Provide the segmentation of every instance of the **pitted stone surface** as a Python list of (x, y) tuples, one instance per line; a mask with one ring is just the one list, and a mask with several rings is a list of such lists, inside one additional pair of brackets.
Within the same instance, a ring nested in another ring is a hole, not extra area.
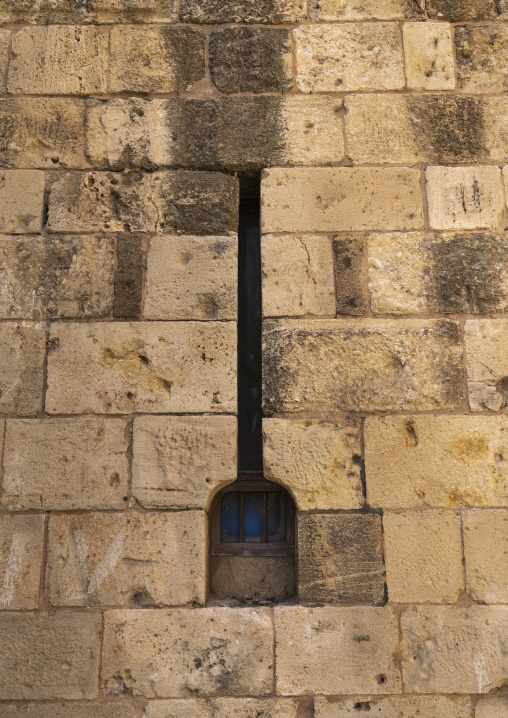
[(471, 712), (471, 704), (468, 698), (461, 697), (429, 696), (409, 696), (378, 698), (367, 698), (363, 695), (356, 698), (342, 700), (319, 697), (315, 698), (315, 718), (357, 718), (362, 711), (371, 712), (377, 718), (429, 718), (470, 718)]
[(380, 20), (423, 19), (424, 13), (420, 3), (409, 0), (360, 0), (353, 3), (348, 0), (311, 0), (309, 12), (312, 21), (359, 20), (375, 19)]
[(270, 718), (302, 718), (306, 715), (305, 710), (306, 706), (305, 699), (270, 698), (266, 699), (244, 698), (219, 698), (210, 700), (200, 699), (196, 700), (190, 699), (182, 699), (159, 701), (149, 701), (146, 706), (143, 718), (219, 718)]
[(405, 56), (405, 65), (409, 88), (417, 90), (449, 90), (455, 88), (454, 63), (451, 26), (434, 23), (405, 23), (403, 27), (403, 36)]
[(468, 355), (467, 372), (469, 399), (469, 404), (472, 410), (486, 410), (497, 411), (506, 407), (508, 398), (508, 355), (506, 350), (508, 335), (508, 322), (503, 319), (494, 320), (484, 319), (466, 321), (465, 332), (466, 350)]
[(247, 23), (287, 24), (294, 23), (305, 19), (306, 13), (305, 2), (300, 0), (183, 0), (180, 4), (180, 19), (185, 22), (200, 24)]
[(129, 23), (144, 22), (171, 22), (177, 20), (177, 9), (175, 0), (89, 0), (85, 3), (74, 0), (58, 0), (58, 4), (51, 0), (17, 0), (14, 4), (9, 0), (0, 0), (0, 23), (20, 23), (25, 22), (46, 24), (59, 23), (108, 23), (125, 22)]
[(505, 25), (487, 25), (481, 26), (460, 26), (455, 29), (455, 44), (457, 60), (458, 87), (462, 92), (483, 94), (496, 93), (505, 93), (508, 89), (508, 72), (507, 68), (508, 54), (506, 47), (508, 36), (508, 30)]

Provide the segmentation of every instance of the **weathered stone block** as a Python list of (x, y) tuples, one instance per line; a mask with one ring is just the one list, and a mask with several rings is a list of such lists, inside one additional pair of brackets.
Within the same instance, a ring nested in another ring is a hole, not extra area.
[(9, 56), (11, 41), (11, 32), (8, 30), (0, 29), (0, 92), (5, 92), (6, 88), (5, 77), (9, 61)]
[(506, 564), (506, 556), (508, 552), (508, 513), (503, 510), (478, 510), (463, 512), (464, 542), (467, 592), (473, 600), (483, 603), (508, 603), (508, 568)]
[(49, 356), (46, 408), (49, 413), (184, 413), (233, 413), (236, 409), (236, 325), (232, 322), (174, 322), (116, 323), (57, 323), (52, 325), (50, 336), (52, 350)]
[(315, 718), (357, 718), (358, 712), (367, 711), (373, 711), (376, 718), (426, 718), (470, 718), (471, 712), (471, 704), (469, 698), (460, 697), (430, 696), (411, 696), (391, 697), (371, 699), (362, 696), (357, 698), (347, 699), (332, 699), (321, 697), (315, 697)]
[(485, 698), (481, 698), (476, 705), (475, 712), (476, 718), (506, 718), (508, 715), (508, 697), (487, 697)]
[(0, 714), (3, 718), (137, 718), (138, 713), (133, 703), (127, 700), (123, 701), (110, 701), (98, 703), (94, 702), (71, 702), (67, 701), (60, 703), (54, 703), (2, 704), (2, 710)]
[(13, 234), (26, 233), (37, 233), (42, 231), (44, 191), (44, 173), (40, 171), (26, 170), (8, 170), (0, 173), (0, 232)]
[(198, 24), (246, 23), (291, 24), (306, 19), (306, 6), (304, 0), (263, 0), (257, 3), (250, 0), (182, 0), (180, 7), (180, 21)]
[(383, 527), (388, 595), (390, 602), (413, 603), (454, 603), (464, 586), (463, 573), (460, 517), (457, 513), (444, 511), (411, 511), (403, 513), (383, 513)]
[(27, 168), (50, 168), (61, 167), (80, 168), (86, 165), (83, 152), (84, 136), (83, 126), (84, 120), (84, 105), (80, 101), (58, 98), (28, 98), (13, 97), (0, 99), (0, 166), (8, 168), (22, 167)]
[(407, 508), (421, 506), (438, 506), (445, 507), (506, 505), (508, 474), (503, 457), (508, 454), (508, 418), (479, 416), (439, 416), (367, 417), (365, 425), (365, 458), (368, 502), (371, 506), (389, 508)]
[(405, 65), (408, 88), (418, 90), (449, 90), (455, 88), (455, 73), (452, 43), (451, 26), (443, 24), (414, 22), (416, 23), (405, 23), (403, 27), (403, 38), (405, 57)]
[(149, 698), (192, 697), (223, 695), (263, 696), (271, 693), (273, 685), (273, 631), (270, 612), (265, 609), (202, 608), (193, 612), (187, 609), (159, 610), (113, 611), (106, 613), (102, 669), (105, 692), (110, 693), (128, 693)]
[(188, 319), (205, 320), (237, 319), (237, 237), (202, 237), (182, 236), (169, 239), (163, 236), (151, 237), (147, 258), (147, 269), (143, 318), (150, 319), (183, 320)]
[(342, 426), (329, 422), (314, 420), (293, 421), (286, 419), (263, 419), (264, 452), (263, 456), (265, 476), (285, 486), (295, 498), (298, 509), (302, 511), (314, 509), (348, 509), (361, 508), (363, 501), (361, 475), (362, 455), (359, 429), (353, 426)]
[(108, 40), (108, 35), (100, 32), (97, 28), (52, 25), (44, 27), (25, 27), (12, 35), (12, 58), (9, 65), (7, 80), (8, 93), (37, 94), (67, 94), (82, 95), (106, 92), (106, 83)]
[(366, 255), (366, 243), (364, 237), (348, 236), (339, 236), (334, 238), (333, 245), (335, 294), (336, 308), (337, 314), (352, 315), (366, 315), (369, 305), (367, 286)]
[(111, 61), (109, 87), (110, 92), (176, 92), (190, 89), (195, 82), (202, 79), (205, 73), (205, 37), (201, 32), (185, 27), (166, 27), (118, 26), (111, 29), (110, 42)]
[(5, 508), (26, 510), (31, 509), (58, 510), (98, 508), (107, 509), (123, 508), (123, 498), (127, 491), (128, 468), (126, 428), (126, 420), (118, 418), (76, 418), (33, 420), (8, 420), (5, 441), (2, 503)]
[(162, 166), (243, 169), (261, 169), (272, 165), (281, 166), (289, 164), (327, 164), (341, 161), (344, 155), (342, 100), (333, 97), (293, 95), (283, 96), (221, 97), (208, 101), (177, 98), (148, 100), (137, 98), (87, 101), (86, 150), (92, 164), (98, 168), (115, 169)]
[(43, 396), (43, 371), (46, 349), (46, 331), (43, 325), (26, 323), (2, 322), (0, 326), (0, 355), (2, 359), (0, 363), (0, 412), (8, 414), (27, 415), (37, 414), (42, 408)]
[(55, 516), (50, 519), (49, 529), (46, 583), (50, 603), (55, 606), (80, 606), (103, 605), (126, 606), (203, 604), (205, 600), (205, 549), (206, 543), (205, 514), (200, 511), (156, 513), (91, 514), (74, 516)]
[(65, 611), (56, 613), (0, 613), (0, 630), (2, 637), (0, 648), (0, 671), (2, 678), (2, 700), (51, 699), (92, 699), (98, 695), (97, 683), (98, 679), (100, 643), (101, 617), (99, 613), (82, 613)]
[(65, 23), (109, 23), (127, 22), (131, 23), (140, 22), (174, 22), (177, 18), (177, 3), (173, 0), (88, 0), (84, 3), (74, 0), (60, 0), (56, 3), (52, 0), (18, 0), (14, 3), (9, 0), (0, 0), (0, 23), (16, 23), (33, 22), (42, 24)]
[(209, 50), (210, 74), (214, 83), (219, 90), (227, 94), (241, 92), (282, 92), (290, 90), (293, 84), (292, 75), (292, 58), (290, 38), (287, 30), (269, 28), (226, 27), (218, 29), (210, 35)]
[(48, 317), (102, 317), (110, 313), (113, 302), (113, 265), (114, 253), (112, 239), (103, 237), (50, 237), (13, 237), (0, 235), (0, 270), (2, 277), (0, 288), (0, 319), (42, 319)]
[(312, 608), (296, 607), (275, 607), (277, 682), (277, 692), (282, 695), (296, 695), (308, 693), (318, 693), (329, 695), (360, 692), (364, 694), (388, 694), (401, 692), (400, 672), (394, 661), (398, 646), (398, 632), (396, 619), (389, 608), (359, 607), (332, 607)]
[(209, 590), (215, 597), (228, 600), (235, 599), (245, 603), (245, 596), (251, 596), (255, 599), (267, 602), (275, 602), (284, 601), (289, 598), (294, 598), (296, 594), (295, 556), (246, 556), (222, 555), (220, 556), (211, 556), (209, 562)]
[(506, 311), (508, 307), (508, 243), (504, 234), (492, 234), (484, 232), (433, 233), (412, 233), (373, 234), (368, 237), (369, 287), (372, 311), (381, 314), (450, 313), (487, 314)]
[(237, 431), (236, 418), (218, 416), (196, 417), (155, 417), (146, 416), (135, 418), (133, 428), (133, 443), (132, 494), (144, 507), (171, 508), (205, 508), (218, 488), (235, 479), (237, 475), (237, 458), (236, 453)]
[(358, 2), (351, 3), (346, 0), (311, 0), (309, 12), (311, 21), (359, 20), (375, 19), (382, 20), (423, 19), (424, 14), (419, 2), (413, 2), (409, 0), (362, 0)]
[(465, 26), (455, 28), (455, 44), (457, 64), (458, 87), (463, 92), (484, 94), (493, 93), (505, 93), (508, 89), (508, 52), (507, 48), (508, 34), (508, 27), (501, 25)]
[(384, 577), (382, 543), (381, 517), (377, 515), (359, 514), (307, 514), (298, 517), (298, 590), (299, 600), (305, 602), (331, 603), (352, 602), (382, 602), (384, 598)]
[(491, 166), (477, 167), (428, 167), (425, 172), (427, 192), (430, 229), (497, 229), (500, 225), (505, 206), (505, 201), (500, 168)]
[(331, 245), (329, 237), (318, 235), (289, 235), (281, 236), (265, 235), (261, 241), (263, 316), (269, 316), (335, 315), (334, 280)]
[(29, 609), (37, 609), (41, 569), (44, 523), (44, 516), (3, 516), (0, 523), (0, 609), (12, 610)]
[(503, 19), (505, 0), (478, 0), (472, 4), (469, 0), (426, 0), (426, 9), (429, 19), (447, 20), (451, 22), (492, 20)]
[(358, 90), (395, 90), (404, 88), (405, 81), (403, 68), (402, 45), (399, 28), (396, 23), (352, 23), (345, 25), (330, 24), (302, 25), (293, 32), (295, 42), (296, 54), (297, 88), (303, 92), (346, 92)]
[(69, 172), (65, 174), (52, 185), (49, 200), (48, 230), (56, 232), (95, 232), (106, 231), (173, 232), (189, 234), (218, 234), (238, 231), (238, 179), (219, 173), (183, 171), (163, 171), (154, 173), (143, 173), (133, 172), (120, 174), (96, 172), (92, 173)]
[(402, 667), (405, 688), (407, 692), (448, 693), (489, 693), (504, 685), (508, 674), (508, 607), (490, 607), (473, 605), (467, 608), (436, 606), (422, 606), (410, 608), (401, 615), (402, 641)]
[(216, 716), (223, 718), (303, 718), (306, 704), (302, 699), (282, 698), (273, 699), (239, 698), (218, 698), (209, 700), (180, 699), (161, 701), (149, 701), (146, 706), (143, 718), (212, 718)]
[(266, 322), (264, 338), (264, 408), (267, 413), (303, 411), (387, 411), (395, 409), (409, 411), (413, 408), (428, 410), (458, 407), (463, 400), (463, 376), (461, 343), (457, 323), (444, 320), (359, 320), (287, 320)]
[(465, 336), (467, 356), (467, 375), (470, 407), (474, 410), (488, 410), (497, 411), (507, 406), (508, 394), (508, 355), (507, 351), (508, 331), (508, 324), (505, 319), (493, 320), (468, 320), (465, 325)]
[(381, 228), (398, 230), (423, 228), (423, 204), (419, 172), (413, 169), (391, 168), (341, 168), (271, 169), (263, 172), (262, 187), (262, 233), (281, 232), (330, 232)]
[(113, 315), (115, 319), (137, 319), (141, 318), (145, 283), (147, 250), (149, 239), (147, 235), (132, 233), (126, 233), (118, 236), (116, 243), (116, 259), (114, 275), (114, 292)]

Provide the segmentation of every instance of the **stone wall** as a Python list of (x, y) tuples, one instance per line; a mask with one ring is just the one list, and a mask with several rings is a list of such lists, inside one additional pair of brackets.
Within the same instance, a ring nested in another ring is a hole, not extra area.
[[(0, 0), (0, 389), (2, 478), (0, 488), (0, 717), (12, 718), (350, 718), (369, 712), (380, 718), (508, 718), (508, 251), (505, 199), (508, 176), (508, 5), (498, 0), (219, 0)], [(280, 605), (210, 601), (208, 594), (208, 512), (215, 492), (236, 478), (236, 277), (239, 177), (262, 170), (265, 475), (289, 489), (297, 506), (298, 599)]]

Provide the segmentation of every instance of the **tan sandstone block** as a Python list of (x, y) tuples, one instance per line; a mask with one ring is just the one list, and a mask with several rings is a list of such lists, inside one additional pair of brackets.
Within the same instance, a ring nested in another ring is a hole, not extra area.
[(129, 693), (150, 698), (173, 698), (224, 695), (261, 696), (271, 694), (273, 687), (273, 630), (270, 612), (266, 609), (235, 609), (217, 608), (154, 610), (113, 611), (106, 613), (102, 669), (102, 677), (106, 693)]
[(476, 705), (475, 714), (475, 718), (508, 718), (508, 698), (504, 696), (505, 697), (491, 697), (481, 698)]
[(262, 187), (262, 233), (279, 232), (326, 232), (373, 229), (423, 229), (423, 202), (420, 184), (420, 174), (417, 170), (398, 168), (342, 168), (272, 169), (263, 172)]
[(411, 603), (454, 603), (457, 599), (460, 591), (464, 588), (460, 518), (456, 512), (436, 511), (428, 511), (420, 512), (413, 511), (402, 513), (383, 513), (383, 528), (388, 594), (390, 602)]
[(285, 486), (295, 498), (298, 509), (304, 511), (314, 509), (350, 509), (359, 508), (364, 504), (361, 479), (361, 453), (360, 432), (358, 428), (351, 426), (342, 426), (329, 422), (314, 420), (293, 421), (286, 419), (263, 419), (263, 459), (265, 476)]
[(194, 82), (202, 79), (205, 73), (205, 37), (202, 33), (187, 27), (144, 27), (139, 26), (117, 26), (111, 30), (111, 66), (109, 88), (112, 92), (171, 92), (189, 90)]
[(390, 20), (421, 18), (423, 14), (416, 4), (407, 0), (362, 0), (352, 3), (348, 0), (311, 0), (310, 7), (310, 17), (312, 21), (359, 20), (369, 19)]
[(3, 516), (0, 521), (0, 609), (12, 610), (29, 609), (37, 608), (41, 570), (44, 523), (44, 516)]
[(478, 510), (463, 512), (464, 544), (467, 591), (473, 600), (483, 603), (508, 603), (508, 567), (506, 558), (508, 554), (508, 513), (503, 510)]
[(508, 474), (503, 456), (508, 455), (508, 418), (501, 416), (442, 416), (389, 417), (367, 417), (365, 425), (365, 454), (367, 493), (369, 504), (375, 507), (394, 508), (429, 506), (441, 507), (506, 505), (508, 501)]
[(210, 416), (202, 417), (135, 417), (133, 428), (133, 443), (132, 494), (143, 506), (163, 508), (205, 508), (218, 488), (235, 479), (237, 475), (237, 423), (235, 417)]
[(345, 25), (325, 24), (303, 25), (293, 31), (293, 36), (295, 41), (297, 82), (298, 89), (303, 92), (346, 92), (358, 90), (395, 90), (404, 88), (404, 79), (401, 36), (398, 25), (394, 23), (352, 23)]
[(75, 516), (55, 516), (50, 519), (49, 528), (46, 582), (50, 603), (55, 606), (80, 606), (103, 605), (127, 606), (204, 604), (205, 598), (205, 548), (206, 544), (205, 515), (200, 510), (191, 512), (102, 514), (98, 513)]
[(0, 232), (12, 234), (27, 233), (39, 233), (42, 229), (44, 193), (44, 187), (45, 181), (43, 172), (30, 170), (8, 170), (0, 173)]
[(17, 414), (22, 416), (35, 414), (42, 409), (43, 393), (43, 372), (46, 350), (46, 333), (44, 325), (27, 323), (1, 322), (0, 327), (0, 355), (2, 359), (0, 363), (0, 412), (10, 414)]
[(433, 410), (458, 407), (463, 400), (462, 348), (457, 324), (446, 320), (397, 320), (345, 319), (317, 320), (280, 320), (265, 323), (264, 340), (264, 408), (267, 413), (306, 411), (343, 411), (347, 412), (405, 410)]
[(390, 609), (369, 607), (333, 607), (311, 608), (296, 605), (295, 607), (275, 607), (276, 654), (277, 670), (277, 692), (282, 695), (317, 693), (332, 695), (347, 693), (389, 694), (401, 692), (400, 674), (394, 660), (398, 645), (397, 621)]
[(69, 94), (84, 95), (94, 93), (105, 93), (106, 83), (108, 36), (94, 27), (88, 27), (51, 25), (44, 27), (24, 27), (12, 36), (12, 57), (9, 67), (7, 85), (8, 93), (37, 94)]
[(430, 229), (497, 229), (500, 225), (505, 206), (505, 199), (500, 168), (491, 166), (463, 167), (435, 167), (429, 167), (425, 170), (429, 213)]
[(49, 413), (203, 413), (233, 413), (236, 409), (236, 325), (232, 322), (116, 322), (112, 323), (56, 323), (52, 325), (50, 337), (52, 348), (49, 357), (46, 408)]
[(123, 498), (127, 491), (128, 467), (127, 451), (128, 445), (126, 420), (118, 418), (85, 417), (78, 418), (31, 420), (8, 420), (5, 440), (2, 503), (5, 508), (57, 510), (98, 508), (111, 509), (123, 508)]
[(84, 702), (67, 701), (60, 703), (55, 703), (3, 704), (0, 708), (0, 717), (5, 718), (137, 718), (138, 713), (134, 705), (128, 699), (123, 701), (113, 701), (97, 703), (88, 701)]
[(402, 669), (406, 691), (422, 693), (488, 693), (505, 685), (508, 668), (508, 607), (472, 605), (467, 608), (438, 606), (423, 606), (410, 608), (401, 615), (402, 641)]
[(56, 613), (0, 613), (0, 632), (2, 639), (0, 646), (0, 670), (3, 700), (50, 699), (94, 699), (98, 694), (98, 676), (100, 647), (101, 615), (97, 613), (82, 613), (65, 611)]
[(455, 82), (451, 27), (449, 24), (413, 22), (415, 23), (405, 23), (403, 27), (403, 36), (407, 82), (409, 88), (419, 90), (445, 90), (454, 89)]
[(472, 93), (487, 94), (491, 93), (502, 94), (508, 90), (508, 53), (507, 49), (508, 29), (504, 23), (490, 23), (482, 25), (467, 25), (455, 27), (455, 46), (457, 61), (458, 88), (463, 92)]
[(472, 410), (488, 410), (497, 411), (507, 406), (508, 396), (508, 323), (505, 319), (492, 320), (481, 319), (465, 321), (465, 336), (467, 356), (467, 371), (469, 403)]
[(202, 237), (182, 236), (170, 238), (160, 236), (151, 238), (148, 252), (143, 317), (149, 319), (184, 320), (213, 320), (236, 319), (237, 311), (237, 250), (238, 242), (236, 237)]
[(263, 316), (299, 316), (308, 314), (323, 315), (335, 315), (335, 296), (331, 239), (325, 236), (299, 235), (273, 236), (265, 235), (261, 240)]
[(315, 697), (315, 718), (358, 718), (358, 713), (364, 711), (368, 712), (372, 711), (375, 718), (471, 718), (471, 704), (469, 698), (457, 697), (450, 698), (443, 696), (408, 696), (380, 698), (367, 698), (363, 696), (356, 698), (343, 700)]
[(0, 92), (5, 92), (6, 90), (5, 77), (9, 60), (9, 54), (11, 42), (11, 31), (4, 29), (0, 29)]
[(200, 699), (196, 700), (190, 699), (182, 699), (159, 701), (149, 701), (146, 706), (143, 718), (213, 718), (217, 717), (224, 718), (303, 718), (306, 704), (302, 704), (298, 699), (270, 698), (266, 699), (246, 698), (219, 698), (208, 700)]

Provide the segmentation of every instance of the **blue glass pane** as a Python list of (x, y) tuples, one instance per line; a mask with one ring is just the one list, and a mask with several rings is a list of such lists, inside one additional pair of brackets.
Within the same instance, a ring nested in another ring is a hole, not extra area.
[(280, 543), (285, 541), (286, 517), (286, 498), (283, 494), (276, 492), (269, 492), (267, 495), (267, 541), (270, 543)]
[(221, 516), (221, 542), (226, 543), (235, 543), (239, 542), (240, 536), (240, 493), (226, 493), (222, 499)]
[(258, 543), (263, 541), (263, 492), (244, 492), (244, 541), (249, 542)]

